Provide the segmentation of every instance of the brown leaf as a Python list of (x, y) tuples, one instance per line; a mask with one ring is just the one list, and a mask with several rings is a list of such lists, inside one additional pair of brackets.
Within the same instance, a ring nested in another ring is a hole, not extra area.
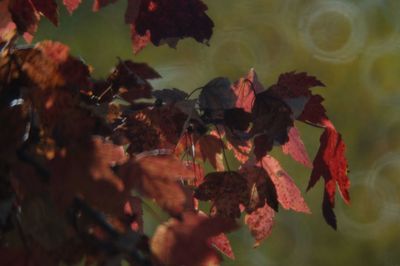
[(132, 102), (137, 99), (142, 98), (151, 98), (152, 87), (148, 81), (148, 80), (162, 77), (153, 69), (144, 63), (136, 63), (130, 60), (120, 61), (120, 63), (116, 67), (112, 74), (110, 75), (109, 80), (113, 86), (125, 100)]
[(120, 131), (124, 133), (130, 142), (130, 146), (128, 147), (128, 151), (130, 154), (134, 154), (149, 150), (160, 149), (173, 149), (178, 142), (182, 132), (183, 132), (183, 127), (186, 120), (186, 115), (177, 108), (173, 106), (163, 106), (150, 109), (148, 108), (135, 112), (127, 116), (126, 126), (122, 129)]
[(184, 211), (190, 200), (180, 180), (189, 180), (194, 178), (194, 174), (178, 159), (175, 156), (169, 155), (163, 156), (150, 156), (137, 159), (132, 159), (126, 164), (121, 167), (120, 171), (120, 175), (126, 183), (129, 188), (133, 188), (143, 195), (153, 199), (164, 209), (172, 215), (176, 216)]
[(246, 179), (236, 172), (214, 172), (206, 175), (205, 180), (196, 190), (194, 195), (197, 199), (205, 201), (206, 200), (211, 200), (218, 214), (224, 217), (235, 218), (240, 218), (240, 210), (239, 205), (242, 204), (247, 206), (249, 202), (249, 193)]
[(214, 168), (218, 171), (223, 171), (224, 169), (222, 150), (224, 149), (224, 144), (222, 140), (217, 137), (213, 135), (204, 135), (199, 138), (196, 144), (196, 151), (200, 151), (203, 161), (204, 161), (208, 160)]
[(235, 225), (231, 220), (227, 220), (220, 217), (215, 217), (209, 218), (205, 216), (188, 212), (183, 214), (183, 220), (179, 221), (175, 219), (171, 219), (166, 223), (159, 226), (156, 231), (151, 241), (151, 249), (156, 258), (164, 265), (191, 265), (196, 266), (215, 265), (219, 265), (220, 260), (218, 255), (215, 250), (211, 247), (209, 242), (211, 237), (217, 236), (222, 233), (231, 231), (235, 229)]

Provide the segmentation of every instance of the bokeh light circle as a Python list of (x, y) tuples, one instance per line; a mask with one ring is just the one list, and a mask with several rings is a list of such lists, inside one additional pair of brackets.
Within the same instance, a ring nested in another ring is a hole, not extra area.
[(364, 53), (360, 65), (360, 79), (363, 86), (371, 95), (376, 100), (385, 105), (394, 106), (399, 106), (400, 100), (400, 78), (398, 74), (400, 71), (400, 66), (399, 62), (400, 58), (400, 35), (396, 38), (392, 38), (383, 43), (369, 47)]
[(364, 15), (357, 6), (349, 2), (335, 1), (323, 1), (314, 3), (307, 8), (300, 20), (298, 29), (306, 48), (318, 59), (322, 61), (328, 61), (332, 63), (345, 63), (353, 60), (358, 54), (365, 43), (367, 32)]
[(351, 185), (352, 205), (349, 207), (339, 203), (336, 207), (335, 210), (337, 216), (338, 224), (341, 233), (348, 235), (354, 238), (365, 239), (372, 239), (378, 237), (381, 233), (382, 229), (394, 222), (393, 205), (390, 203), (396, 199), (396, 195), (390, 184), (384, 180), (378, 184), (375, 184), (374, 179), (374, 171), (370, 171), (368, 172), (361, 172), (351, 175)]

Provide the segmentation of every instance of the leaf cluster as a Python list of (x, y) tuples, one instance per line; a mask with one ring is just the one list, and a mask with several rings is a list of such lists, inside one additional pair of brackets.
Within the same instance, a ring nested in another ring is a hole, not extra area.
[[(276, 84), (264, 89), (252, 68), (246, 76), (234, 82), (222, 77), (215, 78), (189, 94), (177, 88), (154, 89), (149, 81), (162, 77), (148, 64), (120, 59), (108, 77), (100, 80), (92, 79), (90, 66), (70, 54), (68, 46), (54, 41), (46, 41), (23, 47), (14, 44), (20, 34), (30, 41), (42, 16), (58, 25), (58, 6), (55, 0), (2, 0), (0, 4), (0, 124), (0, 223), (1, 259), (7, 265), (57, 265), (61, 262), (74, 263), (85, 259), (86, 264), (117, 265), (124, 259), (134, 265), (218, 265), (221, 260), (220, 252), (233, 259), (234, 255), (226, 234), (241, 226), (241, 217), (255, 239), (255, 247), (269, 236), (279, 207), (305, 213), (311, 212), (294, 181), (270, 153), (274, 147), (279, 147), (296, 161), (311, 169), (309, 189), (323, 176), (325, 183), (323, 202), (323, 215), (328, 224), (336, 228), (334, 209), (336, 186), (345, 202), (349, 203), (347, 167), (344, 144), (322, 105), (323, 98), (310, 89), (325, 85), (316, 78), (305, 73), (288, 72), (280, 75)], [(125, 21), (131, 28), (131, 38), (134, 52), (138, 52), (150, 42), (157, 46), (166, 43), (174, 47), (181, 38), (191, 37), (204, 44), (212, 35), (213, 22), (206, 14), (207, 7), (201, 0), (128, 0)], [(146, 200), (152, 200), (171, 217), (168, 221), (159, 225), (153, 236), (144, 235), (143, 206)], [(311, 163), (294, 121), (299, 121), (322, 129), (319, 150)], [(226, 156), (230, 151), (241, 164), (238, 169), (230, 169)], [(79, 5), (81, 0), (63, 0), (64, 4), (71, 14)], [(96, 0), (93, 4), (94, 12), (114, 2)], [(210, 210), (199, 210), (200, 201), (210, 202)], [(207, 174), (204, 168), (208, 164), (214, 169)]]

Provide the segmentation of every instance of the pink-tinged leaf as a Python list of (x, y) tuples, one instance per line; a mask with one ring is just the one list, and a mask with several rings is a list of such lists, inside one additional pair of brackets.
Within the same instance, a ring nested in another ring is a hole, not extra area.
[(312, 164), (310, 160), (306, 149), (302, 140), (300, 136), (299, 130), (294, 126), (289, 129), (288, 135), (289, 139), (282, 147), (282, 149), (285, 154), (289, 154), (294, 160), (310, 168), (312, 167)]
[(303, 198), (299, 189), (293, 181), (292, 179), (281, 166), (277, 160), (271, 156), (267, 155), (261, 159), (261, 165), (266, 171), (269, 175), (276, 188), (278, 200), (282, 206), (286, 209), (291, 209), (295, 211), (307, 213), (311, 213), (309, 208)]
[(250, 214), (245, 215), (245, 222), (255, 240), (254, 247), (259, 246), (263, 240), (270, 236), (274, 222), (275, 211), (266, 203), (263, 207), (259, 208)]
[(141, 198), (133, 196), (128, 199), (124, 206), (124, 213), (130, 217), (131, 219), (130, 228), (134, 231), (143, 233), (143, 224), (144, 226), (143, 219), (143, 213), (142, 202)]
[(16, 29), (16, 25), (12, 22), (11, 15), (8, 8), (10, 0), (2, 0), (4, 1), (0, 1), (0, 15), (1, 13), (0, 20), (0, 42), (7, 41), (14, 35)]
[(63, 0), (63, 3), (64, 5), (67, 9), (70, 14), (71, 14), (78, 8), (81, 3), (82, 0)]
[(145, 31), (147, 32), (143, 35), (138, 35), (136, 32), (135, 26), (133, 25), (130, 26), (131, 30), (131, 35), (132, 47), (134, 54), (136, 54), (141, 51), (144, 47), (146, 47), (148, 43), (150, 43), (151, 39), (150, 41), (151, 36), (150, 31)]
[(31, 0), (32, 3), (36, 10), (44, 15), (48, 19), (56, 26), (58, 26), (58, 8), (57, 3), (53, 0)]
[(99, 11), (102, 8), (112, 3), (114, 3), (118, 0), (95, 0), (93, 3), (92, 10), (95, 12)]
[(258, 93), (264, 90), (263, 86), (261, 84), (258, 80), (257, 75), (252, 67), (246, 77), (241, 78), (232, 85), (231, 84), (231, 88), (236, 96), (236, 100), (235, 107), (238, 108), (243, 108), (245, 112), (251, 113), (252, 109), (255, 99), (255, 93)]
[(222, 233), (218, 235), (210, 238), (209, 241), (209, 243), (222, 253), (231, 259), (234, 260), (235, 258), (230, 242), (226, 235), (223, 233)]
[(299, 73), (293, 72), (289, 72), (287, 73), (281, 74), (278, 80), (277, 84), (276, 84), (269, 89), (276, 95), (282, 98), (295, 98), (303, 96), (311, 96), (310, 88), (317, 86), (326, 86), (321, 82), (316, 77), (307, 75), (307, 73), (303, 72)]

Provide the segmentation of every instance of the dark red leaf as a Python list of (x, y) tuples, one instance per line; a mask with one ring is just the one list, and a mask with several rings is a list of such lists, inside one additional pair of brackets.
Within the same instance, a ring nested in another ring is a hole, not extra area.
[(12, 15), (12, 19), (16, 25), (17, 29), (20, 34), (27, 32), (27, 33), (32, 34), (36, 32), (38, 23), (40, 18), (33, 5), (31, 1), (27, 0), (14, 0), (10, 2), (9, 9)]
[(244, 109), (240, 108), (233, 108), (231, 109), (225, 110), (224, 115), (224, 121), (225, 125), (234, 130), (245, 131), (249, 128), (252, 118), (251, 113), (245, 112)]
[(255, 135), (254, 143), (255, 147), (255, 153), (258, 159), (259, 159), (272, 149), (273, 144), (276, 142), (280, 144), (283, 144), (288, 141), (288, 129), (293, 126), (292, 112), (289, 107), (280, 99), (275, 97), (268, 92), (270, 91), (264, 91), (264, 92), (257, 94), (255, 100), (252, 110), (253, 120), (253, 126), (250, 131), (251, 135)]
[[(204, 43), (210, 39), (212, 33), (212, 29), (214, 25), (212, 21), (205, 13), (207, 7), (201, 0), (144, 0), (140, 1), (130, 0), (128, 3), (128, 8), (125, 17), (126, 22), (134, 27), (133, 35), (145, 36), (146, 38), (150, 37), (152, 43), (157, 46), (166, 43), (173, 47), (175, 46), (178, 40), (187, 37), (193, 37), (196, 41)], [(139, 48), (134, 46), (134, 50), (138, 51), (142, 44)], [(132, 36), (133, 41), (139, 37)], [(141, 44), (144, 42), (135, 42)]]
[(280, 75), (277, 83), (269, 89), (273, 94), (278, 96), (282, 98), (295, 98), (303, 96), (310, 97), (311, 93), (310, 88), (317, 86), (325, 86), (323, 83), (313, 76), (309, 76), (304, 72), (299, 73), (293, 72), (289, 72)]
[(256, 209), (262, 207), (267, 202), (268, 205), (276, 211), (278, 211), (278, 199), (277, 192), (275, 186), (267, 172), (261, 167), (254, 165), (249, 161), (240, 167), (239, 173), (244, 177), (245, 177), (248, 183), (248, 187), (250, 192), (250, 202), (246, 208), (246, 212), (251, 213)]
[(236, 172), (214, 172), (206, 175), (205, 180), (198, 188), (195, 192), (195, 197), (200, 200), (211, 200), (218, 215), (225, 217), (236, 218), (240, 217), (240, 210), (239, 205), (242, 204), (247, 206), (249, 202), (249, 193), (246, 179)]
[(32, 3), (38, 12), (40, 12), (46, 17), (56, 26), (58, 26), (58, 7), (56, 2), (54, 1), (56, 0), (31, 0)]

